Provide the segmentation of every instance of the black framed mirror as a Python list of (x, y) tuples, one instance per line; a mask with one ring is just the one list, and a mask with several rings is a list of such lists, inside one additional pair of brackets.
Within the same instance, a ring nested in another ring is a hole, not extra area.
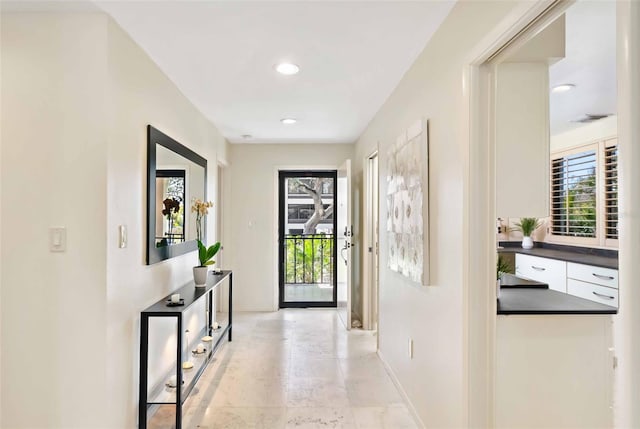
[(147, 130), (147, 235), (146, 264), (152, 264), (197, 250), (195, 216), (191, 216), (191, 202), (195, 199), (206, 200), (207, 160), (149, 124)]

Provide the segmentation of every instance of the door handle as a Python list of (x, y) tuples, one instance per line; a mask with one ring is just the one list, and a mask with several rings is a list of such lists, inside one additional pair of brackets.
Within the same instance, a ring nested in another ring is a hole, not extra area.
[(344, 246), (341, 248), (340, 253), (341, 257), (346, 265), (348, 264), (347, 259), (344, 254), (344, 251), (349, 249), (354, 246), (354, 244), (347, 241), (345, 241)]
[(592, 273), (592, 275), (600, 279), (609, 280), (614, 280), (614, 277), (611, 276), (594, 273)]
[(593, 294), (599, 297), (613, 300), (615, 297), (598, 293), (594, 291), (592, 291)]

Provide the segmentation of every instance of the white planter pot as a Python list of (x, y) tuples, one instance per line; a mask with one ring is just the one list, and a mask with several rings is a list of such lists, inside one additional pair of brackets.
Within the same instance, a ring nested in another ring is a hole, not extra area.
[(500, 298), (501, 284), (501, 279), (497, 279), (496, 284), (496, 298), (498, 299)]
[(522, 242), (522, 248), (526, 249), (530, 249), (533, 248), (534, 244), (532, 238), (529, 236), (524, 236)]
[(195, 285), (197, 287), (203, 287), (206, 285), (207, 279), (208, 267), (206, 266), (195, 266), (197, 267), (193, 267), (193, 273)]

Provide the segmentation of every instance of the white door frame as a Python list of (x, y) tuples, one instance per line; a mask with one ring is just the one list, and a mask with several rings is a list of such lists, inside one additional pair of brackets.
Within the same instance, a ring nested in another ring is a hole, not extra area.
[(640, 290), (637, 286), (637, 280), (640, 276), (640, 267), (637, 262), (640, 258), (640, 200), (637, 193), (640, 186), (640, 124), (638, 120), (640, 112), (640, 1), (618, 1), (617, 6), (617, 29), (618, 123), (619, 175), (619, 223), (621, 234), (619, 241), (619, 287), (621, 299), (618, 315), (614, 317), (614, 335), (615, 353), (618, 358), (618, 368), (614, 377), (614, 426), (619, 428), (640, 427), (640, 349), (637, 342), (640, 337)]
[[(225, 264), (225, 252), (224, 245), (227, 241), (225, 235), (225, 227), (224, 204), (227, 202), (225, 198), (226, 194), (225, 190), (227, 170), (228, 164), (224, 161), (217, 158), (216, 167), (215, 198), (214, 197), (215, 226), (215, 240), (221, 242), (222, 246), (216, 258), (216, 268), (230, 269)], [(214, 293), (214, 313), (217, 311), (228, 311), (228, 288), (221, 288), (219, 293)]]
[(499, 52), (543, 13), (558, 2), (554, 0), (521, 3), (484, 38), (470, 54), (462, 83), (468, 108), (465, 126), (469, 136), (464, 182), (465, 211), (463, 221), (463, 299), (467, 319), (465, 327), (466, 347), (466, 361), (465, 376), (467, 383), (468, 427), (495, 427), (496, 302), (495, 287), (495, 264), (496, 254), (494, 229), (490, 226), (495, 225), (495, 145), (493, 119), (494, 106), (492, 93), (493, 85), (490, 68), (486, 63)]
[[(375, 231), (380, 226), (374, 224), (373, 211), (377, 212), (379, 220), (379, 205), (374, 207), (373, 191), (377, 188), (373, 186), (372, 177), (371, 160), (377, 156), (379, 163), (378, 150), (377, 149), (364, 158), (363, 165), (364, 206), (363, 223), (363, 247), (361, 251), (362, 256), (363, 312), (363, 328), (369, 330), (377, 325), (377, 320), (373, 320), (373, 309), (376, 304), (378, 287), (376, 289), (375, 284), (377, 275), (374, 260), (377, 256), (376, 242), (374, 237)], [(370, 253), (368, 248), (372, 248)]]
[[(493, 427), (495, 423), (495, 334), (496, 308), (494, 267), (496, 254), (494, 233), (491, 227), (495, 221), (495, 150), (492, 90), (494, 84), (487, 61), (506, 44), (524, 30), (539, 16), (551, 7), (566, 8), (573, 2), (548, 0), (531, 4), (521, 4), (479, 45), (476, 54), (471, 56), (463, 82), (469, 107), (467, 125), (469, 134), (468, 163), (465, 191), (466, 210), (464, 224), (465, 247), (464, 274), (464, 296), (467, 318), (466, 335), (468, 339), (467, 349), (468, 427)], [(640, 1), (617, 1), (618, 77), (618, 142), (621, 155), (620, 228), (625, 234), (621, 236), (619, 249), (621, 294), (625, 293), (614, 327), (618, 337), (616, 354), (620, 357), (620, 365), (615, 378), (616, 388), (614, 423), (616, 427), (640, 427), (640, 409), (636, 406), (640, 398), (640, 351), (634, 343), (640, 335), (640, 289), (631, 287), (640, 275), (640, 267), (635, 263), (640, 257), (640, 202), (633, 194), (640, 185), (640, 172), (636, 167), (640, 160), (640, 125), (637, 120), (640, 110)]]

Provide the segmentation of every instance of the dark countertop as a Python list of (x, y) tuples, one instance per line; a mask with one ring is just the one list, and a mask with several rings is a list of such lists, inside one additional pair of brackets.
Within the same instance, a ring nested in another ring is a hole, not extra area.
[(608, 314), (617, 314), (617, 308), (577, 297), (575, 296), (541, 287), (507, 287), (501, 288), (500, 295), (497, 304), (497, 315), (519, 315), (577, 314), (585, 315)]
[[(592, 252), (586, 252), (581, 249), (577, 251), (575, 246), (561, 246), (557, 245), (552, 247), (544, 243), (536, 243), (536, 247), (527, 250), (522, 248), (518, 241), (518, 247), (511, 245), (512, 242), (507, 243), (499, 243), (504, 246), (497, 249), (498, 253), (517, 253), (577, 263), (613, 269), (618, 269), (618, 258), (614, 256), (606, 256)], [(603, 254), (611, 254), (613, 251), (604, 251)], [(590, 250), (599, 250), (597, 249), (587, 249)], [(539, 247), (541, 245), (544, 247)]]
[(514, 274), (504, 273), (501, 278), (501, 288), (540, 288), (548, 289), (548, 284), (515, 276)]

